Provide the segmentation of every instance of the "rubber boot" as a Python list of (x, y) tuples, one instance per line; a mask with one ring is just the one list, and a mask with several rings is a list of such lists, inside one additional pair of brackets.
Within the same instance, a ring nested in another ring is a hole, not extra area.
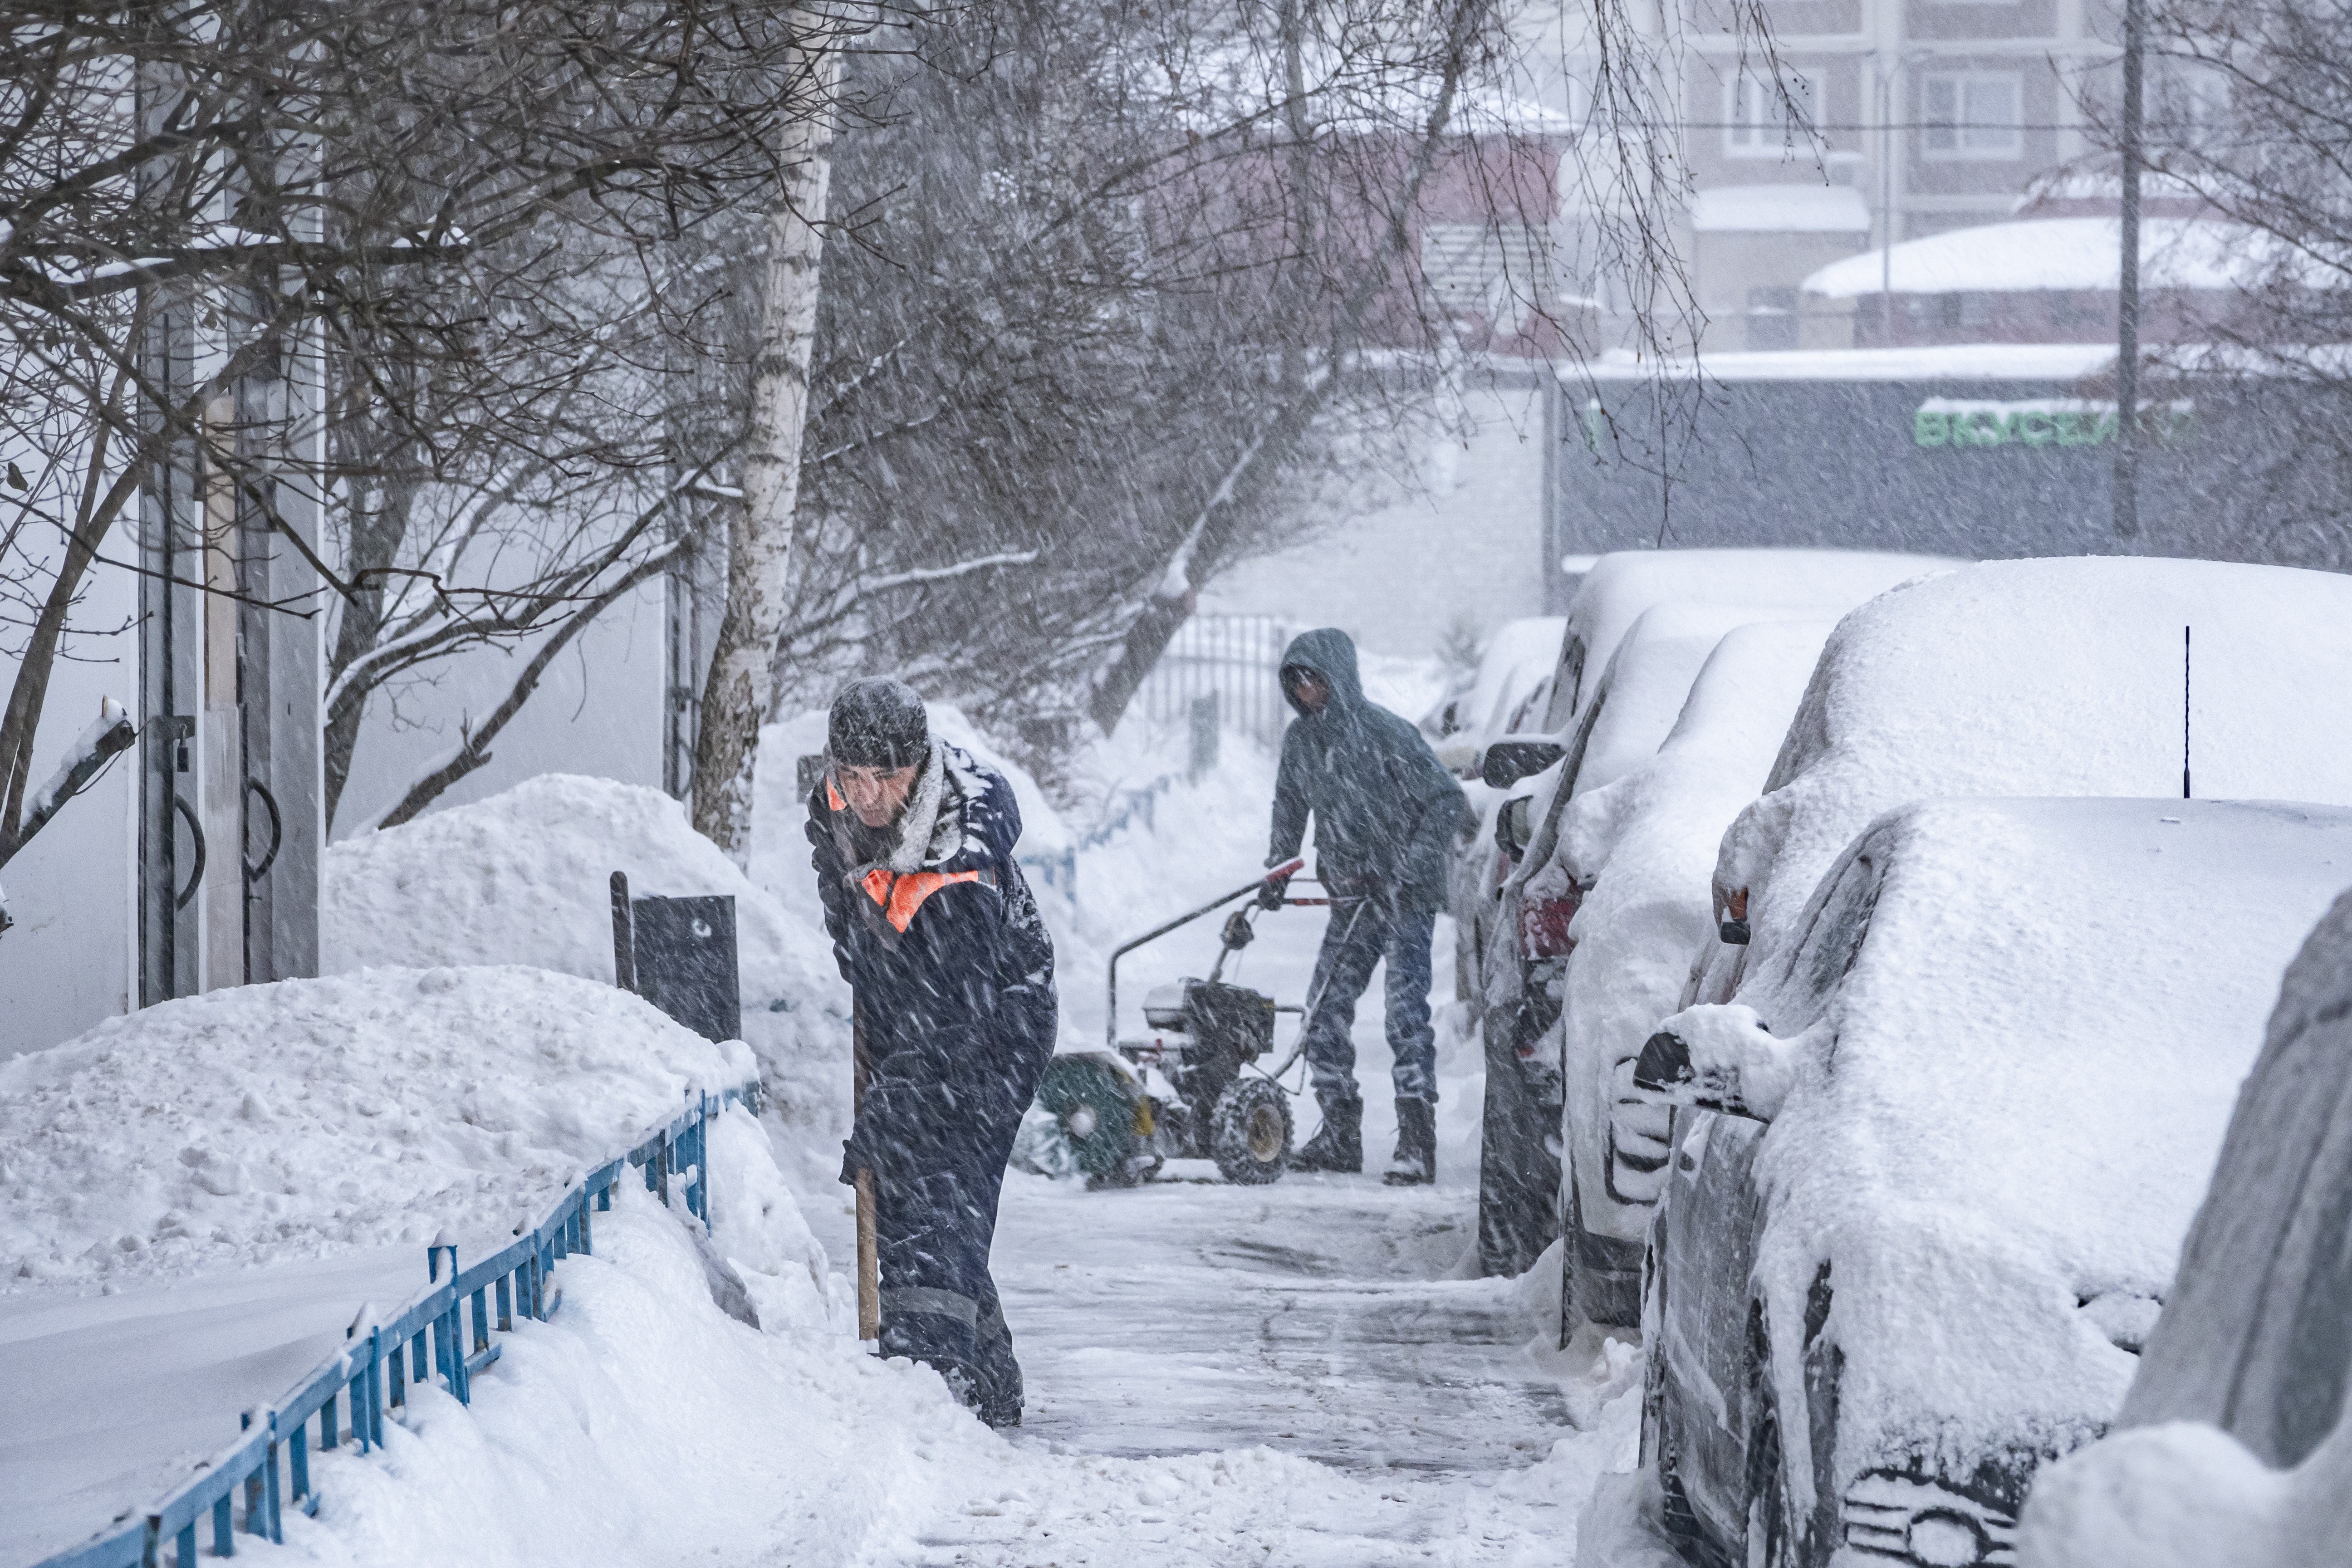
[(1383, 1173), (1383, 1184), (1393, 1186), (1433, 1184), (1434, 1180), (1435, 1155), (1433, 1107), (1428, 1100), (1401, 1098), (1395, 1102), (1398, 1133), (1394, 1154)]
[(1291, 1157), (1288, 1167), (1294, 1171), (1357, 1173), (1362, 1170), (1361, 1100), (1356, 1095), (1321, 1099), (1323, 1123), (1312, 1139)]

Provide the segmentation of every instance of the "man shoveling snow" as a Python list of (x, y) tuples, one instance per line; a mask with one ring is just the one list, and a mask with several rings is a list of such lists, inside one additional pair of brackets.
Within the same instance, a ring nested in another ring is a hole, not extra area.
[(811, 792), (807, 834), (838, 963), (856, 991), (869, 1076), (841, 1174), (845, 1185), (872, 1172), (880, 1271), (880, 1350), (929, 1363), (992, 1426), (1020, 1423), (1023, 1384), (988, 1265), (1002, 1183), (1014, 1135), (1054, 1045), (1056, 1017), (1053, 946), (1013, 854), (1022, 822), (1009, 784), (962, 750), (932, 737), (920, 697), (895, 680), (865, 679), (846, 687), (831, 708), (824, 779)]
[[(1351, 1028), (1356, 1005), (1377, 965), (1385, 963), (1386, 1025), (1399, 1128), (1396, 1150), (1384, 1178), (1394, 1185), (1434, 1181), (1435, 1047), (1429, 1004), (1433, 921), (1444, 896), (1446, 848), (1467, 806), (1463, 792), (1412, 724), (1364, 697), (1354, 645), (1343, 631), (1325, 628), (1301, 633), (1285, 651), (1281, 669), (1283, 690), (1298, 717), (1285, 735), (1273, 808), (1269, 868), (1297, 857), (1311, 814), (1315, 822), (1318, 877), (1332, 896), (1331, 919), (1314, 972), (1303, 1040), (1323, 1119), (1322, 1128), (1292, 1160), (1294, 1169), (1360, 1172), (1362, 1099), (1355, 1079)], [(1260, 900), (1278, 908), (1283, 886), (1271, 882)]]

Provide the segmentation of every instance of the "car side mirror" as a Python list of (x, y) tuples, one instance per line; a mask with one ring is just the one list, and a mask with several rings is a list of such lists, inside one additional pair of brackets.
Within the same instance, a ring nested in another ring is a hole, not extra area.
[(1683, 1106), (1768, 1121), (1777, 1115), (1795, 1081), (1799, 1047), (1771, 1036), (1749, 1007), (1738, 1005), (1701, 1005), (1674, 1015), (1648, 1039), (1635, 1063), (1633, 1077), (1636, 1089)]
[(1506, 801), (1496, 813), (1495, 833), (1496, 846), (1514, 863), (1521, 859), (1533, 837), (1531, 816), (1532, 796), (1517, 796)]
[(1526, 740), (1502, 739), (1486, 746), (1480, 766), (1480, 777), (1489, 787), (1503, 789), (1547, 769), (1566, 754), (1566, 747), (1551, 740)]

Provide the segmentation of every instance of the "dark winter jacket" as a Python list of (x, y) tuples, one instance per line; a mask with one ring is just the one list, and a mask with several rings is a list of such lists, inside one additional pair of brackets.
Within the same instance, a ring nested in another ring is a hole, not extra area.
[(1375, 893), (1401, 909), (1437, 910), (1444, 903), (1446, 851), (1467, 805), (1463, 792), (1414, 726), (1363, 696), (1353, 642), (1340, 630), (1325, 628), (1300, 633), (1282, 656), (1284, 668), (1301, 665), (1321, 676), (1330, 693), (1320, 713), (1299, 713), (1285, 735), (1274, 804), (1268, 866), (1297, 855), (1311, 814), (1315, 821), (1318, 877), (1337, 893)]
[(856, 993), (869, 1069), (865, 1101), (853, 1138), (850, 1164), (869, 1166), (887, 1181), (992, 1158), (1000, 1166), (1053, 1047), (1055, 1026), (1053, 948), (1013, 853), (1021, 826), (1017, 803), (1004, 778), (937, 738), (895, 829), (865, 829), (826, 776), (811, 795), (807, 832), (836, 958)]

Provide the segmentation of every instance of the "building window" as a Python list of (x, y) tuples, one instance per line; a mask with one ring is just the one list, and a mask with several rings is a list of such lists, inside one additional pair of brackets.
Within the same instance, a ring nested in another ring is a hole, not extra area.
[(1922, 77), (1922, 147), (1927, 155), (1936, 158), (2000, 160), (2021, 156), (2020, 124), (2021, 77), (2015, 72), (1952, 72), (1929, 74)]
[(1817, 117), (1814, 108), (1814, 83), (1803, 75), (1790, 69), (1777, 78), (1754, 76), (1743, 71), (1727, 82), (1725, 146), (1729, 155), (1745, 157), (1782, 156), (1809, 141)]

